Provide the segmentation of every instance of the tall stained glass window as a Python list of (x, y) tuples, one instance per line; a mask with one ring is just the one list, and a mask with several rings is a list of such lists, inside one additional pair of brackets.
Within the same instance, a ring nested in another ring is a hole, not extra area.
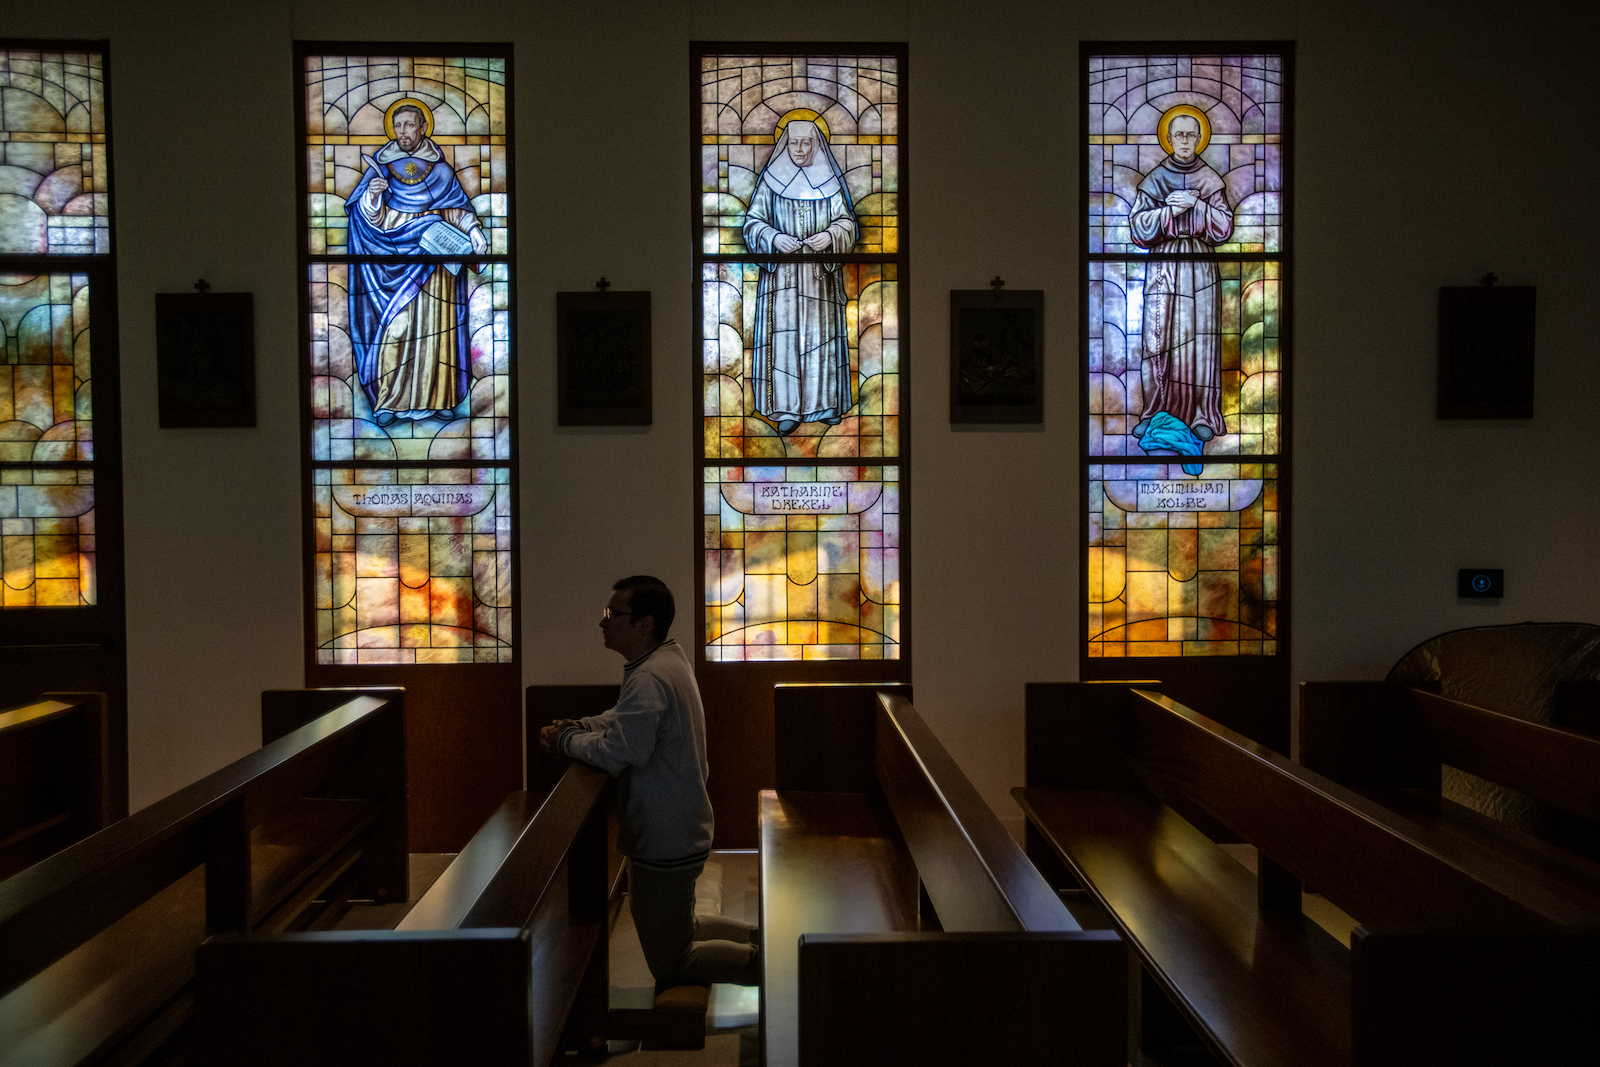
[(96, 453), (96, 400), (115, 411), (114, 375), (98, 379), (91, 355), (91, 321), (96, 299), (103, 301), (112, 279), (104, 56), (103, 51), (9, 47), (0, 41), (0, 338), (4, 356), (0, 371), (0, 609), (93, 607), (100, 601), (96, 512), (97, 475), (108, 474), (105, 450)]
[(302, 78), (306, 444), (312, 572), (309, 578), (312, 653), (318, 665), (514, 663), (514, 477), (510, 111), (510, 60), (504, 48), (458, 46), (462, 55), (355, 55), (332, 46), (302, 46)]
[(1084, 280), (1088, 327), (1085, 338), (1087, 658), (1283, 656), (1283, 482), (1286, 472), (1286, 314), (1289, 254), (1288, 175), (1290, 53), (1275, 46), (1128, 47), (1087, 45), (1084, 50)]
[(710, 44), (696, 50), (699, 110), (694, 123), (702, 436), (697, 449), (702, 473), (704, 656), (709, 662), (900, 659), (902, 636), (902, 500), (907, 479), (903, 393), (906, 246), (902, 196), (904, 51), (896, 46), (806, 48), (801, 45), (720, 53)]

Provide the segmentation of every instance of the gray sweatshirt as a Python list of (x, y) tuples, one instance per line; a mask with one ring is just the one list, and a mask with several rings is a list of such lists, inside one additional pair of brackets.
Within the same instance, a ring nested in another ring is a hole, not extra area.
[(644, 862), (667, 865), (703, 856), (711, 848), (714, 816), (705, 784), (708, 774), (704, 712), (688, 656), (674, 640), (670, 639), (625, 666), (618, 704), (608, 711), (581, 719), (559, 739), (561, 751), (618, 777), (619, 849), (625, 855)]

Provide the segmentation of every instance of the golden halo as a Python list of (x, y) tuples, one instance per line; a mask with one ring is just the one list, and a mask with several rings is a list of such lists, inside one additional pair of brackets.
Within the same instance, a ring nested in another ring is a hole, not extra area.
[(827, 123), (816, 111), (805, 108), (795, 108), (781, 117), (773, 134), (774, 143), (780, 140), (787, 125), (791, 120), (808, 120), (814, 122), (823, 134), (825, 140), (831, 141), (830, 131)]
[(431, 108), (421, 100), (414, 98), (402, 98), (392, 103), (385, 113), (384, 120), (384, 129), (390, 140), (396, 140), (396, 135), (393, 123), (393, 115), (400, 107), (408, 105), (413, 106), (420, 110), (424, 117), (424, 124), (423, 137), (430, 137), (434, 127), (434, 120)]
[(1205, 150), (1211, 138), (1211, 125), (1206, 114), (1197, 107), (1187, 104), (1179, 104), (1170, 108), (1162, 114), (1157, 126), (1157, 135), (1162, 148), (1171, 155), (1173, 150), (1168, 130), (1172, 120), (1180, 115), (1195, 118), (1200, 128), (1200, 137), (1196, 150), (1197, 154)]

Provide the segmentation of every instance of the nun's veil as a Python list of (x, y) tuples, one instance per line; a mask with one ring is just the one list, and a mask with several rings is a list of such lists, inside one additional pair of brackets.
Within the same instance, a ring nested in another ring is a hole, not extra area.
[[(816, 200), (830, 197), (843, 190), (847, 204), (851, 201), (841, 170), (820, 127), (813, 120), (796, 118), (786, 124), (757, 183), (770, 183), (776, 195), (793, 200)], [(795, 164), (789, 153), (790, 136), (809, 131), (816, 145), (809, 163), (803, 168)]]

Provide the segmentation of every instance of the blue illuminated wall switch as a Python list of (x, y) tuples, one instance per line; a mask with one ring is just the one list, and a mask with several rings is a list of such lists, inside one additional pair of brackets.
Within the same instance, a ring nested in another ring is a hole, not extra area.
[(1463, 568), (1458, 571), (1458, 598), (1501, 598), (1504, 594), (1503, 569)]

